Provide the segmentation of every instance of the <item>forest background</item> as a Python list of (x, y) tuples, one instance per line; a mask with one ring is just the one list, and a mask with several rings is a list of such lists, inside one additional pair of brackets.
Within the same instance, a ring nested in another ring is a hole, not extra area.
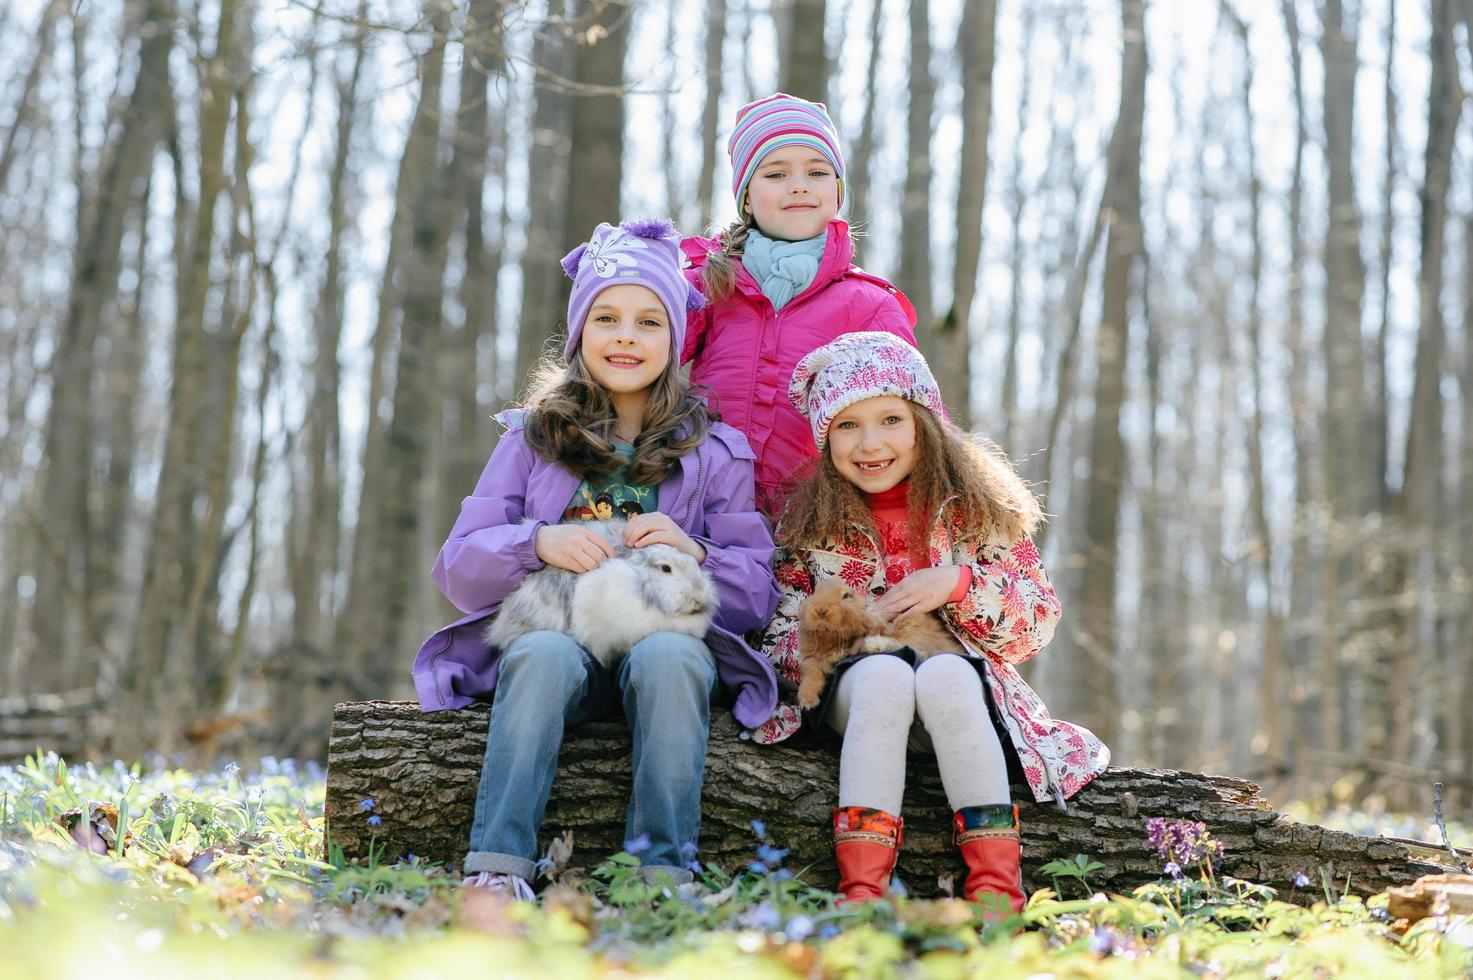
[(737, 107), (776, 89), (827, 102), (845, 140), (847, 209), (864, 266), (899, 283), (919, 310), (919, 333), (957, 416), (1012, 455), (1053, 514), (1041, 543), (1067, 611), (1055, 643), (1025, 671), (1057, 715), (1085, 723), (1112, 744), (1117, 762), (1230, 772), (1265, 782), (1273, 799), (1308, 795), (1425, 810), (1440, 778), (1455, 815), (1473, 799), (1473, 498), (1473, 119), (1473, 0), (1073, 0), (525, 0), (15, 0), (0, 9), (0, 697), (91, 690), (107, 716), (111, 755), (219, 749), (321, 758), (335, 700), (412, 696), (407, 668), (421, 638), (453, 615), (426, 572), (499, 431), (489, 416), (516, 397), (565, 311), (560, 256), (603, 219), (668, 213), (689, 234), (734, 220), (724, 143)]

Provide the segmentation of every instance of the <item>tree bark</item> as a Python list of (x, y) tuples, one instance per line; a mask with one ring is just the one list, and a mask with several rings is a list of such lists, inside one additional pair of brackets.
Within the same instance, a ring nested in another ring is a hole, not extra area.
[(1147, 72), (1143, 0), (1122, 0), (1122, 56), (1120, 112), (1110, 147), (1108, 186), (1111, 216), (1104, 271), (1102, 316), (1097, 330), (1094, 409), (1090, 431), (1088, 500), (1084, 538), (1089, 571), (1082, 579), (1079, 613), (1089, 672), (1096, 678), (1085, 723), (1109, 745), (1115, 734), (1119, 714), (1116, 690), (1115, 601), (1118, 558), (1117, 529), (1124, 486), (1124, 442), (1120, 428), (1128, 337), (1129, 309), (1134, 269), (1143, 249), (1140, 209), (1141, 140)]
[(706, 22), (704, 76), (705, 92), (701, 125), (702, 158), (697, 188), (700, 206), (700, 231), (704, 234), (712, 226), (717, 190), (715, 184), (717, 158), (721, 150), (717, 138), (724, 64), (723, 57), (726, 34), (727, 6), (726, 0), (709, 0), (706, 6)]
[[(632, 7), (627, 0), (579, 0), (577, 25), (588, 40), (577, 47), (575, 76), (581, 91), (572, 98), (571, 139), (576, 151), (569, 155), (566, 220), (557, 258), (577, 243), (586, 240), (598, 223), (622, 216), (620, 188), (622, 179), (624, 114), (624, 60), (629, 37)], [(558, 291), (561, 298), (568, 294), (566, 285)], [(595, 88), (602, 94), (588, 94)]]
[[(1431, 666), (1423, 652), (1422, 611), (1442, 586), (1435, 575), (1422, 575), (1428, 556), (1434, 552), (1441, 493), (1443, 407), (1440, 392), (1444, 352), (1444, 328), (1441, 304), (1444, 281), (1445, 244), (1453, 150), (1462, 98), (1454, 36), (1455, 17), (1453, 0), (1433, 0), (1427, 137), (1421, 202), (1420, 324), (1415, 354), (1413, 388), (1408, 424), (1403, 485), (1391, 503), (1392, 535), (1388, 596), (1391, 610), (1391, 646), (1386, 659), (1386, 732), (1384, 738), (1367, 746), (1368, 752), (1404, 762), (1410, 760), (1412, 726), (1404, 722), (1413, 715), (1417, 696), (1416, 680)], [(1405, 782), (1396, 785), (1392, 804), (1405, 808), (1414, 801)]]
[(826, 0), (788, 0), (790, 12), (782, 66), (780, 87), (782, 91), (797, 97), (820, 103), (826, 100), (826, 84), (829, 72), (825, 38), (825, 12)]
[[(215, 217), (219, 200), (226, 186), (225, 147), (233, 100), (234, 37), (237, 28), (235, 0), (222, 0), (214, 51), (203, 68), (200, 115), (199, 197), (180, 270), (168, 418), (161, 471), (139, 611), (120, 709), (124, 717), (150, 721), (119, 729), (118, 751), (123, 758), (137, 758), (145, 747), (171, 748), (177, 720), (159, 712), (177, 681), (172, 671), (179, 667), (179, 645), (194, 640), (180, 635), (180, 618), (199, 570), (206, 567), (195, 551), (199, 529), (195, 511), (206, 480), (204, 465), (210, 450), (201, 444), (208, 404), (207, 308), (211, 264), (215, 251)], [(233, 425), (233, 418), (224, 418), (221, 426)], [(183, 190), (175, 198), (183, 208)]]
[(79, 237), (67, 310), (51, 362), (51, 391), (67, 395), (52, 398), (45, 427), (45, 465), (39, 481), (42, 513), (39, 530), (36, 600), (33, 617), (37, 648), (47, 651), (50, 663), (65, 664), (78, 633), (73, 627), (80, 611), (66, 596), (86, 593), (91, 523), (87, 499), (93, 438), (91, 397), (94, 341), (116, 293), (125, 218), (137, 189), (144, 183), (163, 132), (168, 106), (168, 64), (172, 48), (171, 27), (175, 12), (172, 0), (155, 0), (143, 11), (138, 73), (114, 143), (105, 147), (97, 196), (79, 206)]
[[(1442, 870), (1435, 846), (1382, 838), (1367, 838), (1292, 821), (1273, 811), (1252, 783), (1240, 779), (1166, 770), (1111, 768), (1069, 801), (1067, 814), (1050, 803), (1031, 803), (1025, 786), (1014, 787), (1022, 827), (1025, 880), (1030, 890), (1050, 884), (1039, 868), (1049, 861), (1087, 853), (1107, 866), (1089, 879), (1096, 889), (1119, 893), (1162, 877), (1162, 864), (1146, 840), (1145, 823), (1149, 817), (1202, 820), (1227, 849), (1221, 872), (1293, 892), (1293, 877), (1322, 867), (1357, 894), (1368, 894)], [(338, 705), (329, 748), (326, 805), (328, 840), (350, 858), (366, 858), (373, 847), (381, 864), (413, 853), (426, 861), (458, 864), (465, 854), (485, 745), (489, 711), (482, 705), (456, 712), (422, 713), (413, 702), (359, 702)], [(789, 867), (807, 870), (808, 881), (831, 888), (836, 879), (829, 817), (837, 795), (837, 740), (761, 747), (739, 739), (739, 727), (723, 712), (712, 718), (702, 802), (702, 860), (732, 871), (750, 859), (757, 844), (748, 822), (761, 818), (775, 844), (790, 849)], [(629, 787), (630, 738), (622, 721), (604, 721), (579, 725), (564, 742), (540, 837), (543, 843), (572, 830), (574, 850), (570, 866), (588, 868), (621, 848)], [(907, 790), (906, 839), (897, 869), (914, 896), (936, 896), (939, 876), (961, 876), (963, 869), (950, 840), (950, 812), (933, 760), (917, 756)], [(371, 828), (359, 801), (370, 800), (382, 823)]]
[[(908, 0), (909, 49), (908, 102), (906, 122), (906, 162), (899, 212), (899, 259), (896, 283), (912, 302), (917, 314), (916, 334), (951, 409), (967, 403), (967, 390), (949, 384), (940, 374), (947, 365), (934, 345), (938, 335), (932, 312), (931, 199), (931, 169), (930, 148), (936, 88), (931, 74), (929, 0)], [(966, 173), (962, 177), (962, 188), (966, 187)]]
[[(536, 83), (528, 168), (528, 217), (525, 247), (521, 258), (522, 298), (514, 378), (522, 387), (555, 332), (559, 319), (565, 316), (564, 274), (558, 263), (569, 248), (562, 247), (568, 211), (567, 192), (571, 143), (568, 137), (570, 121), (569, 96), (554, 84)], [(533, 43), (532, 62), (541, 70), (564, 78), (572, 72), (572, 46), (553, 17), (561, 18), (564, 0), (552, 0), (549, 19), (539, 29)], [(592, 226), (582, 230), (584, 236), (592, 231)]]
[[(935, 334), (932, 340), (933, 366), (938, 368), (938, 380), (943, 392), (954, 392), (949, 397), (958, 424), (970, 428), (973, 383), (970, 368), (971, 338), (970, 327), (983, 242), (982, 219), (990, 161), (988, 151), (991, 124), (992, 92), (997, 7), (995, 0), (965, 0), (955, 46), (962, 74), (961, 114), (962, 138), (956, 210), (955, 258), (952, 273), (952, 304), (938, 325), (922, 319), (921, 327)], [(984, 380), (989, 387), (998, 383), (994, 376)]]
[(871, 14), (868, 29), (869, 52), (865, 80), (865, 95), (860, 130), (851, 155), (847, 161), (847, 173), (850, 179), (846, 181), (844, 191), (844, 204), (851, 226), (861, 233), (867, 233), (869, 220), (870, 177), (875, 146), (874, 130), (878, 96), (877, 89), (882, 33), (882, 16), (885, 0), (871, 0)]

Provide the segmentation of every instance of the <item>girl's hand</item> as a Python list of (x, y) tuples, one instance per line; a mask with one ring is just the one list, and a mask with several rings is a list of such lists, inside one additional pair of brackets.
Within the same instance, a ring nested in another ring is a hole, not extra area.
[(930, 612), (942, 606), (950, 597), (958, 585), (963, 569), (956, 565), (941, 565), (913, 572), (871, 604), (874, 610), (892, 621), (907, 612)]
[(691, 556), (700, 564), (706, 557), (706, 549), (688, 535), (666, 514), (659, 512), (633, 515), (628, 521), (624, 535), (624, 543), (630, 547), (641, 548), (654, 544), (666, 544)]
[(614, 556), (614, 549), (605, 538), (576, 524), (545, 525), (536, 531), (535, 546), (537, 555), (546, 564), (578, 573), (588, 572), (602, 564), (606, 559)]

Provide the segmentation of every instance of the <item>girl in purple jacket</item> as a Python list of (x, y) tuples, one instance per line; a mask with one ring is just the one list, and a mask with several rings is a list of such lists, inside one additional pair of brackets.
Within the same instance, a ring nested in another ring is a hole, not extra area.
[(882, 331), (896, 335), (914, 347), (915, 310), (895, 286), (854, 266), (849, 226), (836, 218), (844, 198), (844, 163), (837, 132), (823, 105), (779, 93), (741, 108), (728, 143), (739, 220), (713, 239), (691, 238), (682, 245), (693, 265), (687, 276), (712, 299), (706, 308), (691, 312), (681, 360), (692, 362), (691, 382), (712, 392), (714, 409), (745, 434), (755, 451), (758, 504), (769, 516), (778, 514), (792, 478), (816, 455), (806, 422), (785, 397), (788, 383), (799, 358), (844, 334), (857, 331)]
[[(681, 380), (677, 362), (689, 311), (705, 301), (681, 274), (678, 236), (666, 220), (602, 225), (562, 262), (574, 284), (568, 310), (569, 335), (563, 359), (542, 371), (524, 410), (499, 416), (508, 427), (444, 544), (432, 573), (440, 590), (467, 615), (430, 636), (415, 658), (414, 677), (424, 711), (451, 709), (491, 699), (491, 724), (464, 869), (469, 883), (530, 899), (538, 833), (566, 726), (623, 710), (633, 734), (633, 787), (626, 822), (626, 839), (649, 840), (639, 857), (647, 873), (664, 872), (677, 882), (689, 880), (697, 842), (710, 701), (723, 688), (738, 723), (760, 725), (776, 706), (776, 680), (768, 661), (741, 641), (740, 633), (766, 624), (776, 606), (770, 525), (755, 509), (752, 452), (741, 433), (714, 420)], [(635, 644), (612, 670), (604, 667), (565, 633), (539, 630), (494, 650), (482, 639), (488, 621), (528, 572), (549, 565), (585, 573), (612, 556), (608, 543), (579, 522), (610, 509), (629, 515), (624, 543), (637, 548), (661, 542), (695, 557), (716, 583), (720, 609), (704, 641), (681, 633), (657, 633)]]

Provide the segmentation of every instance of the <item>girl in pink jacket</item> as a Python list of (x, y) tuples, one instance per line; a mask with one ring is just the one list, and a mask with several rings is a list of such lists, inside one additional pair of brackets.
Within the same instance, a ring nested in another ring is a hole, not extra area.
[(690, 314), (681, 362), (692, 362), (690, 383), (706, 389), (723, 420), (745, 434), (756, 455), (757, 503), (767, 514), (776, 516), (795, 477), (816, 454), (807, 423), (786, 398), (787, 384), (800, 357), (842, 335), (853, 331), (884, 331), (915, 345), (915, 310), (897, 287), (852, 265), (853, 247), (847, 224), (836, 217), (843, 200), (844, 162), (835, 128), (823, 105), (779, 93), (741, 108), (728, 144), (739, 220), (713, 239), (689, 238), (681, 245), (692, 264), (686, 276), (710, 297), (710, 305)]

